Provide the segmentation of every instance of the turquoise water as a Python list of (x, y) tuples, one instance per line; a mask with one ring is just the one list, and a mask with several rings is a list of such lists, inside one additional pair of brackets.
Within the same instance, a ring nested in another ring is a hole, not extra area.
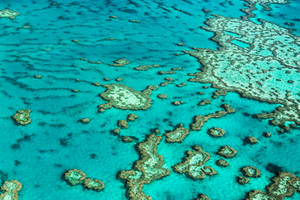
[[(195, 198), (198, 193), (204, 193), (214, 200), (242, 200), (251, 189), (263, 190), (275, 174), (272, 165), (299, 176), (300, 167), (299, 126), (285, 134), (277, 134), (279, 128), (269, 124), (267, 120), (258, 120), (251, 115), (263, 112), (272, 112), (278, 105), (242, 98), (238, 94), (231, 92), (216, 99), (210, 98), (216, 89), (203, 87), (211, 84), (186, 82), (191, 77), (186, 74), (198, 71), (202, 67), (194, 57), (182, 53), (183, 50), (190, 50), (194, 47), (216, 49), (219, 45), (209, 39), (215, 34), (201, 29), (205, 21), (214, 14), (239, 18), (245, 14), (239, 9), (244, 8), (245, 2), (237, 0), (230, 1), (146, 0), (127, 1), (123, 0), (84, 1), (64, 0), (53, 1), (3, 0), (0, 4), (0, 10), (7, 8), (21, 13), (13, 20), (0, 17), (0, 60), (1, 110), (0, 114), (1, 134), (0, 146), (1, 154), (0, 175), (1, 181), (15, 179), (21, 182), (23, 187), (19, 194), (19, 200), (65, 200), (106, 199), (113, 200), (126, 199), (126, 190), (123, 182), (115, 177), (120, 170), (128, 170), (139, 157), (134, 147), (136, 143), (143, 141), (153, 128), (158, 128), (163, 134), (181, 122), (187, 128), (195, 115), (205, 115), (221, 109), (221, 104), (227, 103), (236, 109), (236, 113), (227, 115), (221, 118), (208, 120), (200, 131), (193, 131), (182, 143), (168, 144), (164, 139), (158, 146), (158, 151), (165, 159), (165, 167), (172, 170), (169, 176), (144, 186), (144, 192), (155, 200), (189, 200)], [(151, 107), (144, 111), (121, 110), (113, 108), (102, 113), (97, 112), (97, 106), (106, 102), (97, 95), (105, 91), (104, 87), (95, 87), (90, 83), (99, 82), (103, 84), (119, 83), (114, 80), (119, 77), (125, 79), (120, 83), (137, 90), (143, 90), (149, 85), (159, 85), (167, 77), (173, 77), (174, 82), (153, 92)], [(194, 181), (181, 174), (173, 172), (171, 167), (181, 161), (185, 151), (190, 150), (192, 145), (199, 145), (213, 156), (208, 164), (218, 170), (218, 175), (201, 180)], [(300, 23), (295, 19), (300, 8), (299, 2), (291, 0), (289, 5), (272, 5), (272, 11), (255, 10), (256, 17), (287, 27), (284, 22), (294, 22), (294, 33), (299, 35)], [(86, 190), (79, 186), (70, 187), (61, 177), (67, 169), (79, 168), (91, 177), (101, 179), (105, 184), (105, 189), (101, 192)], [(126, 118), (129, 113), (135, 113), (140, 117), (133, 122), (129, 122), (129, 128), (121, 131), (121, 135), (137, 137), (137, 142), (125, 143), (109, 132), (117, 126), (117, 121)], [(219, 147), (227, 144), (238, 150), (237, 156), (229, 160), (230, 166), (224, 169), (215, 165), (215, 161), (221, 157), (215, 154)], [(241, 175), (239, 168), (246, 165), (253, 165), (260, 169), (262, 176), (257, 179), (251, 179), (249, 184), (242, 186), (235, 181), (236, 176)], [(19, 109), (31, 109), (32, 123), (26, 126), (17, 126), (10, 117)], [(215, 139), (206, 134), (207, 130), (214, 126), (227, 130), (224, 137)], [(112, 67), (108, 65), (118, 58), (127, 58), (131, 63), (122, 67)], [(159, 64), (162, 66), (146, 71), (135, 71), (134, 66)], [(243, 139), (248, 136), (258, 137), (259, 143), (254, 145), (245, 145)], [(158, 71), (167, 71), (174, 67), (181, 67), (182, 70), (170, 75), (158, 75)], [(213, 103), (203, 106), (196, 106), (202, 99), (210, 99)], [(94, 64), (81, 60), (81, 58), (104, 62), (101, 64)], [(87, 124), (78, 123), (78, 120), (86, 117), (92, 120)], [(186, 103), (179, 106), (171, 105), (175, 100), (182, 100)], [(160, 93), (168, 94), (168, 98), (163, 100), (156, 97)], [(272, 132), (272, 138), (266, 138), (261, 135), (266, 131)], [(175, 87), (182, 82), (188, 83), (186, 87)], [(288, 199), (300, 199), (299, 193)], [(140, 23), (130, 23), (130, 19), (140, 20)], [(37, 74), (42, 74), (42, 79), (32, 78)], [(206, 13), (201, 9), (208, 9), (212, 12)], [(119, 17), (111, 20), (111, 14)], [(30, 25), (29, 29), (21, 28), (25, 25)], [(111, 79), (106, 82), (102, 79), (106, 77)], [(195, 92), (205, 92), (201, 96)], [(77, 88), (78, 93), (71, 92)], [(178, 47), (177, 43), (185, 43)]]

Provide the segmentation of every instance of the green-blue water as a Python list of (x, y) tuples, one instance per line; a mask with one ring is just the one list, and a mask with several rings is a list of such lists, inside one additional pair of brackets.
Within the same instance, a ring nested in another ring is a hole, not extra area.
[[(129, 124), (129, 128), (122, 131), (122, 135), (133, 136), (141, 143), (152, 128), (157, 128), (163, 133), (180, 123), (188, 127), (195, 115), (205, 115), (221, 109), (220, 104), (227, 103), (236, 109), (236, 113), (217, 119), (210, 119), (200, 131), (193, 131), (182, 143), (170, 144), (163, 140), (157, 150), (165, 159), (165, 167), (171, 170), (170, 175), (144, 186), (144, 192), (155, 200), (189, 200), (195, 198), (198, 193), (204, 193), (214, 200), (242, 200), (251, 189), (263, 190), (273, 176), (275, 166), (298, 176), (300, 175), (300, 135), (299, 127), (286, 134), (278, 134), (279, 127), (270, 125), (267, 120), (259, 120), (251, 116), (263, 112), (272, 112), (278, 105), (242, 98), (234, 92), (212, 100), (211, 95), (216, 89), (202, 89), (207, 84), (187, 82), (190, 76), (186, 74), (198, 71), (201, 67), (195, 58), (182, 53), (183, 50), (190, 50), (194, 47), (216, 49), (219, 45), (209, 39), (215, 34), (201, 29), (207, 18), (214, 14), (238, 18), (245, 15), (241, 10), (246, 2), (239, 0), (228, 1), (150, 0), (103, 0), (93, 1), (57, 0), (55, 6), (51, 0), (0, 0), (0, 10), (7, 8), (21, 13), (13, 20), (0, 17), (0, 103), (0, 150), (1, 154), (0, 175), (1, 181), (15, 179), (21, 182), (23, 187), (19, 194), (19, 200), (117, 200), (126, 199), (126, 190), (123, 182), (115, 177), (120, 170), (130, 169), (139, 156), (134, 147), (136, 143), (124, 143), (109, 132), (117, 126), (117, 121), (126, 118), (129, 113), (135, 113), (140, 117)], [(90, 83), (99, 82), (103, 84), (117, 83), (114, 79), (120, 77), (124, 79), (121, 83), (136, 90), (143, 90), (149, 85), (159, 85), (167, 77), (171, 77), (176, 81), (153, 92), (151, 107), (144, 111), (135, 111), (121, 110), (113, 108), (102, 113), (97, 112), (97, 106), (106, 102), (97, 95), (105, 90), (101, 87), (95, 87)], [(171, 167), (181, 161), (185, 151), (193, 145), (200, 145), (207, 152), (213, 155), (208, 163), (218, 171), (218, 175), (195, 181), (173, 171)], [(294, 34), (300, 35), (300, 21), (297, 12), (300, 8), (299, 1), (291, 0), (289, 5), (272, 5), (272, 11), (265, 11), (259, 8), (254, 12), (257, 18), (261, 18), (286, 27), (285, 22), (293, 22)], [(90, 176), (102, 180), (105, 184), (105, 189), (101, 192), (86, 190), (79, 186), (70, 187), (61, 177), (67, 169), (79, 168)], [(216, 166), (214, 161), (221, 157), (214, 154), (219, 147), (226, 144), (232, 146), (239, 151), (235, 158), (229, 160), (230, 165), (227, 169)], [(260, 169), (262, 176), (243, 186), (236, 182), (235, 177), (240, 175), (239, 168), (246, 165), (253, 165)], [(10, 117), (19, 109), (31, 109), (32, 123), (26, 126), (17, 126)], [(226, 130), (225, 136), (217, 139), (211, 137), (206, 133), (208, 129), (215, 126)], [(127, 58), (131, 63), (123, 67), (112, 67), (108, 64), (119, 58)], [(162, 66), (146, 71), (135, 71), (134, 66), (159, 64)], [(244, 145), (244, 138), (250, 135), (257, 137), (260, 142), (255, 145)], [(183, 69), (171, 75), (158, 75), (158, 71), (167, 71), (175, 66)], [(202, 99), (211, 99), (212, 104), (203, 106), (196, 106)], [(91, 118), (90, 124), (82, 124), (77, 121), (84, 117)], [(80, 58), (103, 62), (103, 64), (90, 64)], [(183, 100), (185, 104), (178, 106), (171, 105), (174, 100)], [(162, 100), (155, 96), (162, 93), (168, 94), (168, 99)], [(273, 133), (271, 138), (266, 138), (261, 135), (266, 131)], [(176, 87), (176, 85), (187, 81), (186, 87)], [(129, 23), (130, 19), (140, 20), (140, 23)], [(300, 199), (299, 193), (288, 199)], [(42, 74), (42, 79), (32, 78), (37, 74)], [(203, 8), (211, 10), (209, 14), (203, 13)], [(110, 19), (110, 15), (116, 15), (119, 19)], [(21, 28), (25, 25), (30, 25), (29, 29)], [(175, 43), (185, 43), (185, 46), (179, 46)], [(104, 82), (105, 76), (111, 80)], [(196, 95), (202, 91), (205, 95)], [(71, 92), (78, 88), (78, 93)]]

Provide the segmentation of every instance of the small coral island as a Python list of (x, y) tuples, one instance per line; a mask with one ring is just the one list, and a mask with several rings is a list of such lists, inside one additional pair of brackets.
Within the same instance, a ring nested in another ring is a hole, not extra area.
[(214, 127), (212, 129), (211, 127), (208, 131), (208, 134), (213, 137), (221, 137), (225, 135), (225, 130), (220, 128)]
[(72, 169), (65, 172), (63, 177), (66, 182), (72, 186), (78, 185), (80, 184), (84, 186), (85, 188), (90, 189), (97, 191), (100, 191), (104, 189), (105, 185), (103, 182), (97, 179), (86, 178), (86, 174), (82, 171), (77, 169)]
[(19, 125), (27, 125), (31, 123), (30, 112), (32, 111), (28, 109), (25, 110), (18, 110), (12, 117), (13, 120), (14, 118), (15, 123)]
[(14, 19), (19, 15), (19, 13), (11, 10), (9, 9), (2, 9), (4, 10), (0, 10), (0, 18), (8, 18), (13, 20)]
[(127, 59), (123, 58), (119, 58), (121, 59), (115, 60), (113, 64), (111, 64), (109, 65), (117, 67), (124, 66), (130, 63)]
[(180, 124), (172, 131), (168, 132), (165, 134), (166, 138), (166, 142), (170, 143), (181, 142), (189, 133), (189, 129), (184, 128), (183, 125), (184, 124)]
[(234, 149), (234, 148), (227, 145), (222, 146), (218, 151), (217, 154), (226, 158), (231, 158), (235, 157), (236, 153), (237, 155), (237, 150)]
[(204, 152), (200, 146), (193, 146), (192, 150), (186, 152), (186, 156), (181, 163), (178, 164), (173, 167), (174, 171), (179, 172), (177, 173), (182, 173), (193, 179), (197, 180), (198, 179), (204, 179), (206, 174), (207, 175), (212, 176), (212, 175), (216, 175), (217, 173), (212, 167), (208, 166), (203, 166), (210, 158), (210, 154), (206, 152)]
[(9, 181), (5, 181), (1, 187), (1, 191), (5, 191), (4, 192), (0, 194), (0, 200), (18, 200), (18, 192), (22, 189), (22, 185), (19, 181), (15, 180), (11, 180)]
[(104, 85), (107, 89), (105, 92), (100, 94), (100, 97), (105, 100), (109, 102), (108, 103), (99, 105), (99, 111), (102, 112), (113, 107), (125, 110), (144, 110), (150, 107), (150, 104), (151, 100), (147, 93), (150, 91), (147, 89), (142, 92), (133, 90), (133, 89), (121, 84), (112, 84), (110, 85)]

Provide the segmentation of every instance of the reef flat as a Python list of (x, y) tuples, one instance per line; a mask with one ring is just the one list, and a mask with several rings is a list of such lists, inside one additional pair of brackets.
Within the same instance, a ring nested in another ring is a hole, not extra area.
[(101, 98), (106, 99), (104, 100), (110, 101), (106, 104), (103, 104), (99, 106), (100, 109), (104, 109), (105, 110), (110, 108), (113, 107), (126, 110), (126, 109), (133, 110), (147, 109), (150, 105), (151, 100), (147, 94), (142, 92), (136, 91), (126, 86), (118, 84), (113, 84), (111, 85), (106, 85), (104, 86), (108, 89), (107, 90), (106, 92), (100, 94)]
[(197, 49), (197, 51), (184, 51), (188, 54), (198, 58), (203, 67), (201, 71), (191, 75), (196, 77), (189, 80), (194, 82), (211, 83), (213, 88), (219, 88), (228, 91), (233, 91), (237, 92), (243, 97), (255, 99), (260, 101), (283, 105), (270, 113), (266, 113), (257, 115), (258, 118), (271, 118), (271, 123), (275, 125), (283, 125), (287, 121), (293, 122), (300, 125), (300, 106), (299, 91), (296, 86), (300, 84), (300, 80), (296, 78), (300, 76), (299, 66), (300, 54), (300, 38), (292, 34), (286, 29), (272, 23), (266, 22), (259, 24), (235, 18), (229, 18), (221, 16), (216, 16), (206, 21), (207, 26), (203, 28), (216, 34), (213, 39), (220, 44), (219, 50), (201, 49)]

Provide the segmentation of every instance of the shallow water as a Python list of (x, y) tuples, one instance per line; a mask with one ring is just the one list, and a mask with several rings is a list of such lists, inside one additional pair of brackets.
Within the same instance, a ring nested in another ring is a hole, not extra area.
[[(213, 100), (212, 95), (216, 88), (202, 88), (211, 84), (188, 82), (188, 74), (198, 72), (202, 67), (195, 58), (182, 52), (194, 48), (202, 48), (217, 49), (219, 44), (209, 39), (215, 35), (201, 28), (206, 20), (216, 14), (228, 17), (240, 18), (245, 15), (241, 10), (246, 2), (239, 0), (228, 1), (148, 0), (130, 0), (81, 1), (67, 0), (47, 1), (7, 0), (0, 2), (0, 10), (8, 8), (21, 14), (14, 19), (0, 18), (0, 87), (1, 110), (0, 115), (1, 133), (0, 148), (1, 154), (0, 175), (1, 181), (17, 179), (24, 186), (19, 193), (19, 200), (59, 200), (108, 199), (113, 200), (126, 199), (126, 189), (123, 181), (117, 178), (118, 171), (130, 169), (139, 156), (134, 147), (151, 133), (151, 129), (158, 128), (162, 134), (181, 123), (188, 128), (195, 115), (206, 115), (222, 109), (221, 104), (228, 104), (235, 108), (236, 112), (217, 119), (209, 119), (200, 131), (192, 131), (181, 143), (167, 144), (164, 137), (157, 150), (164, 158), (164, 167), (171, 170), (170, 175), (144, 186), (143, 191), (154, 200), (189, 200), (195, 198), (198, 193), (204, 193), (212, 200), (233, 200), (244, 199), (248, 191), (255, 189), (264, 190), (279, 169), (299, 176), (300, 162), (299, 125), (285, 134), (278, 134), (280, 128), (269, 124), (267, 119), (254, 119), (253, 114), (272, 111), (279, 105), (243, 98), (234, 91)], [(151, 107), (146, 110), (131, 111), (113, 108), (101, 113), (97, 112), (97, 106), (107, 102), (98, 96), (105, 88), (91, 85), (95, 82), (106, 84), (120, 83), (140, 92), (150, 85), (159, 85), (167, 77), (173, 77), (174, 82), (151, 93)], [(199, 145), (212, 156), (207, 164), (216, 169), (218, 175), (195, 181), (173, 171), (171, 167), (182, 161), (185, 151), (190, 150), (192, 145)], [(296, 29), (292, 33), (299, 36), (300, 26), (297, 12), (300, 8), (298, 0), (292, 0), (289, 4), (271, 5), (272, 10), (266, 12), (257, 4), (256, 17), (249, 19), (254, 21), (260, 18), (285, 27)], [(98, 192), (84, 189), (80, 186), (71, 187), (62, 178), (64, 172), (75, 168), (80, 169), (90, 176), (105, 182), (105, 190)], [(128, 129), (121, 130), (121, 135), (137, 137), (133, 143), (125, 143), (110, 133), (112, 129), (117, 128), (117, 121), (126, 118), (129, 113), (136, 113), (140, 118), (130, 123)], [(228, 160), (230, 166), (226, 168), (218, 167), (214, 162), (222, 157), (215, 154), (221, 145), (229, 145), (238, 150), (237, 156)], [(245, 165), (252, 165), (260, 169), (262, 176), (258, 178), (251, 178), (249, 184), (241, 185), (236, 182), (236, 176), (242, 175), (238, 170)], [(32, 122), (27, 126), (16, 125), (11, 117), (19, 109), (30, 109)], [(218, 127), (227, 131), (223, 138), (212, 138), (205, 132), (212, 127)], [(122, 67), (113, 67), (109, 65), (118, 58), (127, 58), (131, 63)], [(145, 71), (135, 71), (134, 66), (157, 64), (161, 66)], [(158, 75), (158, 71), (167, 71), (175, 67), (183, 68), (175, 74)], [(244, 139), (248, 136), (254, 136), (260, 141), (254, 145), (245, 144)], [(202, 99), (211, 99), (211, 104), (203, 106), (196, 106)], [(91, 123), (83, 124), (77, 121), (82, 118), (89, 118)], [(92, 64), (81, 59), (86, 58), (91, 61), (101, 61), (103, 64)], [(183, 105), (175, 106), (171, 103), (177, 100), (185, 101)], [(262, 132), (272, 132), (272, 138), (262, 137)], [(156, 98), (157, 94), (167, 94), (167, 99)], [(185, 87), (175, 87), (182, 82), (188, 83)], [(291, 199), (300, 199), (300, 194), (296, 193)], [(293, 27), (287, 26), (284, 22), (294, 22)], [(130, 23), (130, 19), (140, 20), (140, 23)], [(37, 74), (43, 75), (40, 80), (33, 77)], [(124, 81), (116, 82), (117, 77), (122, 77)], [(208, 9), (212, 11), (206, 14), (202, 9)], [(119, 17), (111, 20), (111, 14)], [(111, 81), (103, 81), (106, 76)], [(204, 91), (203, 95), (195, 94)], [(80, 92), (74, 93), (74, 88)], [(184, 42), (184, 46), (177, 45)]]

